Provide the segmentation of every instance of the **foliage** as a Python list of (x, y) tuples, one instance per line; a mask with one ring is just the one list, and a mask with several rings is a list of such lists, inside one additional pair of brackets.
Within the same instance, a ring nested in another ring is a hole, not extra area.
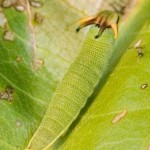
[[(62, 79), (71, 64), (75, 59), (79, 52), (82, 44), (85, 37), (86, 29), (78, 34), (74, 32), (77, 26), (76, 21), (87, 14), (88, 10), (93, 10), (94, 3), (77, 2), (66, 0), (60, 1), (50, 0), (41, 0), (42, 7), (38, 8), (34, 7), (29, 7), (28, 1), (24, 1), (25, 10), (21, 12), (12, 7), (8, 8), (2, 8), (1, 13), (5, 15), (7, 22), (5, 26), (0, 26), (0, 55), (1, 59), (0, 64), (0, 112), (1, 116), (0, 127), (0, 149), (9, 150), (24, 149), (39, 126), (46, 111), (57, 86)], [(149, 78), (150, 63), (149, 59), (150, 55), (149, 47), (150, 27), (150, 4), (149, 0), (138, 0), (134, 8), (120, 20), (119, 27), (119, 35), (113, 47), (113, 54), (104, 77), (99, 83), (98, 87), (88, 101), (76, 120), (71, 126), (65, 135), (60, 138), (53, 146), (52, 149), (71, 150), (81, 149), (92, 150), (103, 150), (116, 149), (114, 150), (138, 149), (143, 150), (148, 148), (150, 144), (149, 139), (150, 108), (149, 103), (150, 99)], [(115, 117), (123, 113), (121, 112), (127, 112), (117, 121), (113, 123)], [(140, 40), (143, 42), (137, 47), (134, 45)], [(84, 7), (79, 5), (82, 3), (85, 4)], [(9, 33), (9, 40), (8, 38), (6, 33)], [(95, 36), (95, 29), (92, 35)]]

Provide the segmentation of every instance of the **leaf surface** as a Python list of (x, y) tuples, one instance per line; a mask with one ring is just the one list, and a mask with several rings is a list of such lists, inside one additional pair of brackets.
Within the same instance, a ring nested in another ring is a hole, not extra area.
[[(13, 8), (14, 7), (1, 9), (7, 20), (7, 24), (4, 28), (0, 28), (0, 97), (1, 95), (0, 104), (0, 149), (9, 150), (24, 149), (38, 127), (44, 115), (58, 84), (62, 79), (69, 66), (74, 60), (80, 50), (86, 32), (82, 31), (79, 35), (74, 32), (76, 28), (76, 21), (84, 16), (95, 12), (94, 8), (98, 7), (99, 2), (91, 2), (90, 0), (86, 3), (84, 1), (74, 1), (66, 0), (60, 1), (50, 0), (41, 0), (42, 6), (41, 8), (30, 7), (23, 12), (20, 12)], [(86, 106), (81, 113), (79, 117), (66, 134), (54, 145), (53, 149), (66, 149), (70, 150), (83, 149), (91, 150), (108, 149), (122, 150), (131, 149), (147, 149), (150, 144), (149, 139), (149, 122), (150, 124), (149, 109), (150, 94), (149, 85), (149, 73), (150, 67), (149, 58), (150, 54), (149, 47), (150, 14), (149, 10), (150, 2), (146, 0), (143, 1), (139, 0), (139, 3), (126, 20), (121, 23), (119, 30), (119, 36), (114, 49), (115, 51), (105, 78), (101, 82), (98, 89), (95, 91), (97, 96), (91, 97)], [(143, 57), (137, 56), (137, 49), (132, 47), (142, 38), (142, 45)], [(3, 38), (6, 30), (11, 31), (14, 36), (14, 41), (9, 41)], [(117, 123), (112, 123), (115, 117), (122, 113), (125, 109), (127, 112)], [(35, 14), (42, 18), (43, 22), (35, 19)], [(108, 79), (109, 72), (111, 73)], [(29, 6), (27, 3), (25, 6)], [(144, 88), (142, 87), (148, 85)]]
[[(40, 123), (45, 113), (49, 103), (58, 83), (62, 78), (71, 62), (73, 61), (79, 50), (85, 35), (85, 31), (79, 35), (75, 34), (76, 22), (83, 14), (82, 12), (78, 12), (77, 9), (72, 7), (63, 1), (47, 0), (41, 0), (42, 8), (30, 7), (27, 1), (21, 1), (25, 3), (25, 9), (23, 12), (17, 11), (14, 7), (6, 8), (2, 8), (2, 12), (4, 15), (7, 22), (4, 28), (0, 27), (0, 97), (1, 95), (0, 104), (0, 112), (1, 116), (0, 127), (0, 149), (10, 150), (24, 149)], [(3, 38), (7, 30), (13, 34), (14, 38), (12, 41)], [(40, 17), (44, 20), (41, 22), (35, 18), (35, 13)], [(13, 91), (8, 97), (8, 93), (9, 88), (13, 89)]]

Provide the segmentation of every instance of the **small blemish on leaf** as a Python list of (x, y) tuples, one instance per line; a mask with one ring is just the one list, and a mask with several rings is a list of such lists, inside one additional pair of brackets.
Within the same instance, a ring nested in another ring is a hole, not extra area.
[(134, 48), (137, 48), (141, 47), (142, 39), (141, 39), (135, 43)]
[(8, 101), (12, 101), (13, 99), (13, 95), (14, 89), (11, 87), (7, 87), (5, 91), (0, 92), (0, 99), (7, 100)]
[(137, 53), (138, 51), (138, 57), (143, 57), (144, 53), (143, 54), (143, 49), (142, 48), (138, 48)]
[(116, 123), (121, 119), (127, 114), (127, 111), (125, 109), (124, 111), (116, 116), (115, 117), (112, 122), (113, 124)]
[(22, 127), (22, 121), (18, 120), (16, 122), (16, 126), (18, 127)]
[(43, 24), (41, 23), (43, 22), (44, 18), (41, 14), (37, 13), (35, 13), (34, 17), (34, 21), (39, 24)]
[(2, 6), (5, 8), (7, 8), (16, 3), (17, 0), (3, 0)]
[(36, 0), (31, 0), (30, 2), (31, 6), (38, 8), (40, 8), (42, 5), (42, 3)]
[(24, 6), (21, 5), (17, 5), (15, 8), (17, 8), (15, 9), (19, 11), (22, 12), (25, 10)]
[(3, 36), (4, 39), (10, 41), (14, 41), (14, 36), (13, 32), (9, 31), (6, 31)]
[(141, 89), (146, 89), (148, 86), (148, 84), (142, 84), (141, 87)]
[(142, 45), (141, 47), (142, 41), (142, 39), (138, 40), (135, 44), (134, 47), (137, 51), (138, 55), (138, 57), (142, 57), (144, 55)]
[(37, 59), (35, 62), (35, 70), (38, 70), (41, 66), (42, 65), (44, 64), (44, 61), (40, 59)]
[(18, 62), (20, 62), (22, 58), (19, 56), (16, 57), (16, 62), (20, 63)]
[(5, 16), (1, 11), (0, 14), (0, 27), (4, 28), (7, 22), (7, 20)]
[(6, 8), (11, 6), (11, 1), (9, 0), (4, 0), (2, 4), (2, 6)]
[(63, 132), (61, 136), (62, 137), (64, 137), (66, 134), (68, 130), (67, 130), (63, 131)]

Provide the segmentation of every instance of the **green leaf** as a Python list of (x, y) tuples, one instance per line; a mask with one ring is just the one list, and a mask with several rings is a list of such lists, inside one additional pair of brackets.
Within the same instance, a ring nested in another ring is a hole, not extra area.
[[(7, 20), (7, 24), (4, 28), (0, 28), (0, 59), (1, 57), (0, 66), (0, 112), (1, 116), (0, 127), (1, 134), (0, 135), (0, 149), (8, 150), (13, 149), (24, 149), (40, 123), (45, 113), (49, 103), (59, 81), (61, 80), (69, 65), (77, 54), (80, 49), (85, 32), (82, 32), (79, 36), (74, 32), (76, 27), (76, 20), (80, 18), (83, 14), (63, 2), (49, 1), (42, 0), (42, 8), (28, 7), (28, 3), (24, 6), (28, 8), (23, 12), (19, 12), (13, 7), (7, 8), (3, 8), (2, 12)], [(7, 29), (10, 32), (14, 35), (14, 39), (11, 41), (4, 39), (4, 35)], [(34, 19), (34, 14), (37, 13), (44, 18), (42, 23), (37, 23)], [(10, 88), (14, 89), (12, 93), (8, 92)], [(29, 10), (32, 9), (32, 12)]]
[[(84, 30), (78, 34), (74, 32), (77, 26), (76, 21), (90, 12), (94, 12), (97, 5), (89, 0), (87, 2), (83, 1), (78, 2), (74, 0), (65, 0), (61, 1), (51, 0), (41, 0), (42, 8), (31, 7), (25, 3), (26, 8), (24, 12), (17, 11), (13, 6), (10, 8), (4, 8), (1, 10), (4, 14), (7, 20), (7, 25), (3, 28), (0, 27), (0, 87), (0, 134), (0, 149), (7, 150), (22, 150), (27, 146), (29, 141), (37, 129), (45, 113), (58, 84), (62, 79), (69, 66), (74, 60), (80, 50), (85, 34)], [(149, 139), (149, 125), (150, 121), (149, 112), (149, 102), (150, 98), (149, 85), (149, 48), (149, 34), (150, 24), (149, 20), (150, 16), (149, 8), (150, 4), (148, 0), (138, 1), (138, 3), (130, 15), (130, 19), (120, 20), (121, 28), (119, 31), (119, 36), (114, 47), (115, 52), (113, 56), (107, 73), (105, 77), (101, 82), (98, 89), (93, 94), (97, 94), (90, 98), (86, 106), (82, 111), (78, 118), (68, 131), (64, 137), (60, 138), (52, 149), (62, 149), (75, 150), (85, 149), (89, 150), (102, 149), (125, 149), (147, 149), (150, 144)], [(137, 56), (137, 49), (133, 48), (136, 43), (142, 39), (142, 45), (143, 57)], [(115, 117), (122, 113), (125, 109), (127, 112), (118, 122), (112, 123)], [(3, 38), (6, 34), (6, 30), (14, 35), (14, 39), (9, 35), (12, 41)], [(35, 19), (35, 14), (40, 18)], [(143, 88), (146, 84), (149, 86)], [(108, 79), (109, 72), (111, 73)], [(22, 2), (29, 2), (24, 0)], [(120, 62), (117, 61), (121, 58)]]

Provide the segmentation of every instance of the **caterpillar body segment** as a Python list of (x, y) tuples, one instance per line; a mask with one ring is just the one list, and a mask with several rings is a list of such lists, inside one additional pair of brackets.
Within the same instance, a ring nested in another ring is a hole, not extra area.
[(51, 146), (68, 128), (76, 118), (92, 93), (98, 82), (101, 78), (106, 68), (112, 53), (112, 47), (114, 43), (114, 39), (113, 34), (111, 30), (107, 30), (102, 36), (102, 37), (97, 40), (93, 39), (92, 37), (95, 32), (95, 27), (89, 33), (80, 53), (73, 64), (70, 67), (67, 73), (61, 83), (59, 84), (54, 96), (50, 104), (46, 114), (41, 124), (28, 145), (28, 149), (33, 150), (43, 150)]
[[(58, 86), (57, 90), (56, 90), (51, 102), (50, 103), (46, 113), (39, 127), (31, 139), (27, 148), (29, 150), (45, 150), (53, 145), (67, 130), (72, 123), (77, 117), (82, 109), (85, 105), (89, 97), (90, 97), (99, 81), (101, 80), (103, 75), (106, 70), (113, 52), (113, 46), (115, 41), (114, 37), (116, 38), (118, 33), (117, 30), (118, 17), (112, 15), (110, 11), (104, 11), (100, 13), (98, 20), (95, 20), (94, 24), (100, 28), (102, 28), (104, 32), (100, 39), (94, 39), (93, 36), (97, 31), (95, 27), (91, 28), (83, 45), (81, 51), (73, 63), (68, 70), (68, 71), (62, 81)], [(83, 25), (87, 25), (87, 20), (90, 20), (90, 25), (94, 19), (93, 17), (89, 17), (86, 21), (86, 19), (80, 21), (79, 29)], [(111, 29), (104, 30), (107, 28), (113, 28)], [(113, 34), (114, 31), (114, 36)]]

